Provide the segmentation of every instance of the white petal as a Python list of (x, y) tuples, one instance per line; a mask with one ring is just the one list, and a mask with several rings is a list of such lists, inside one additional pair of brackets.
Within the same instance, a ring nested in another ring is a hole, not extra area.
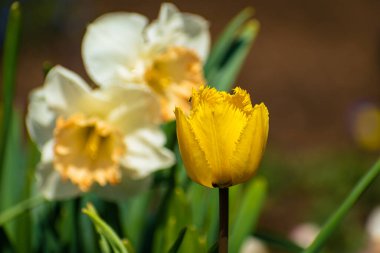
[(56, 116), (54, 112), (49, 108), (45, 98), (43, 88), (33, 90), (30, 96), (30, 102), (28, 108), (28, 113), (26, 117), (26, 123), (28, 131), (31, 137), (36, 144), (41, 149), (44, 144), (50, 139), (52, 138), (53, 134), (53, 128), (54, 130)]
[(161, 6), (160, 10), (159, 15), (158, 21), (163, 25), (165, 25), (173, 16), (174, 15), (180, 11), (178, 9), (174, 4), (170, 3), (163, 3)]
[(138, 129), (154, 124), (158, 124), (160, 120), (160, 105), (157, 97), (147, 86), (127, 84), (129, 85), (117, 86), (113, 86), (104, 91), (104, 95), (113, 100), (113, 108), (109, 113), (107, 121), (112, 125), (116, 127), (125, 135), (131, 134)]
[(147, 18), (138, 14), (117, 12), (106, 14), (98, 18), (88, 26), (82, 42), (82, 56), (86, 70), (91, 78), (100, 86), (111, 85), (115, 83), (119, 83), (127, 79), (136, 66), (144, 44), (143, 31), (147, 23)]
[(210, 41), (209, 24), (205, 19), (200, 16), (192, 14), (183, 14), (184, 26), (184, 32), (187, 36), (187, 40), (184, 41), (184, 45), (192, 49), (197, 52), (201, 59), (205, 61), (209, 53), (210, 45)]
[(163, 48), (171, 46), (182, 46), (190, 48), (196, 52), (204, 62), (209, 52), (210, 42), (209, 26), (207, 21), (200, 16), (192, 14), (179, 12), (174, 5), (166, 3), (162, 5), (160, 12), (159, 19), (154, 21), (147, 27), (146, 34), (149, 43), (153, 44), (151, 48)]
[(141, 129), (134, 134), (126, 137), (125, 141), (127, 148), (126, 154), (122, 161), (122, 165), (128, 170), (132, 178), (141, 178), (146, 176), (157, 170), (167, 168), (171, 166), (175, 163), (175, 158), (174, 154), (163, 146), (165, 142), (165, 136), (159, 128), (151, 127), (152, 128)]
[(63, 180), (58, 172), (54, 169), (53, 164), (53, 141), (49, 141), (43, 148), (42, 153), (42, 157), (40, 163), (38, 164), (36, 173), (38, 189), (44, 196), (46, 198), (50, 200), (59, 200), (71, 198), (76, 196), (80, 194), (79, 188), (68, 180)]
[(133, 179), (128, 176), (128, 172), (124, 171), (122, 173), (122, 180), (119, 184), (113, 185), (107, 185), (103, 187), (98, 185), (93, 185), (92, 191), (96, 193), (101, 197), (113, 201), (121, 201), (145, 191), (149, 189), (152, 181), (152, 175), (141, 179)]
[(46, 78), (44, 85), (44, 93), (48, 106), (58, 114), (63, 115), (69, 115), (77, 112), (86, 107), (82, 106), (79, 105), (83, 105), (83, 101), (87, 95), (91, 92), (90, 88), (82, 78), (75, 73), (61, 66), (56, 66), (50, 70)]

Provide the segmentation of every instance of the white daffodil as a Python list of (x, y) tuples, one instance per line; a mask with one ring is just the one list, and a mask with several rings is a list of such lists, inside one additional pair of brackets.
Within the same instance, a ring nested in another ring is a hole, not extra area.
[(147, 85), (159, 95), (162, 111), (162, 119), (167, 120), (174, 119), (174, 110), (175, 106), (189, 109), (188, 99), (191, 95), (192, 88), (196, 88), (205, 83), (203, 72), (203, 63), (209, 52), (210, 38), (207, 21), (201, 17), (193, 14), (181, 13), (173, 4), (163, 3), (158, 18), (149, 25), (147, 17), (134, 13), (119, 12), (106, 14), (98, 18), (88, 26), (82, 42), (82, 55), (85, 67), (90, 77), (100, 86), (108, 86), (133, 82)]
[(89, 191), (93, 191), (106, 198), (113, 200), (121, 199), (149, 187), (151, 179), (151, 173), (159, 169), (167, 168), (174, 163), (174, 154), (163, 147), (165, 142), (165, 137), (158, 125), (160, 118), (159, 102), (154, 94), (145, 86), (131, 84), (120, 86), (116, 85), (102, 89), (92, 89), (76, 74), (60, 66), (56, 66), (48, 73), (43, 87), (37, 89), (32, 92), (27, 117), (27, 125), (29, 133), (38, 146), (42, 153), (41, 161), (38, 166), (37, 175), (39, 187), (47, 199), (60, 199), (69, 198)]

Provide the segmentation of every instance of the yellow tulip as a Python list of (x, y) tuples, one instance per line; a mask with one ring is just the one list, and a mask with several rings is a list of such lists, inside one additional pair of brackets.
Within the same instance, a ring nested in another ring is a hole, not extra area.
[(202, 87), (197, 91), (193, 90), (193, 94), (191, 100), (192, 108), (189, 115), (185, 115), (181, 109), (177, 107), (175, 111), (177, 122), (177, 133), (180, 151), (188, 176), (194, 181), (207, 187), (215, 187), (224, 188), (247, 181), (253, 176), (258, 166), (265, 149), (268, 134), (269, 124), (268, 110), (263, 103), (252, 106), (249, 94), (244, 90), (238, 87), (234, 89), (233, 94), (218, 91), (214, 88)]

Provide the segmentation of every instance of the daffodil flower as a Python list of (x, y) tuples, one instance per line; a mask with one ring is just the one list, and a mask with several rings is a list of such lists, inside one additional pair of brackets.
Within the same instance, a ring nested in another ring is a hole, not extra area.
[(149, 187), (152, 172), (171, 166), (174, 162), (174, 156), (172, 152), (164, 148), (165, 138), (158, 125), (160, 118), (159, 103), (154, 94), (144, 86), (131, 84), (120, 86), (116, 85), (102, 89), (91, 89), (76, 73), (57, 65), (48, 73), (43, 87), (38, 88), (32, 92), (27, 117), (27, 123), (28, 131), (42, 153), (37, 172), (38, 186), (47, 199), (66, 199), (92, 190), (102, 197), (113, 200), (117, 200), (139, 192)]
[(256, 170), (263, 154), (266, 144), (269, 126), (268, 110), (263, 103), (252, 106), (249, 94), (246, 91), (236, 87), (232, 95), (225, 92), (218, 92), (215, 88), (201, 87), (198, 91), (194, 90), (191, 101), (192, 105), (191, 111), (189, 115), (185, 115), (183, 111), (177, 107), (175, 111), (177, 122), (177, 133), (180, 151), (188, 176), (194, 181), (207, 187), (215, 187), (224, 188), (247, 181), (252, 177)]
[(205, 83), (203, 72), (203, 63), (209, 51), (210, 38), (207, 21), (197, 15), (179, 12), (173, 4), (165, 3), (161, 8), (158, 19), (149, 24), (147, 18), (136, 13), (128, 13), (124, 12), (110, 13), (101, 16), (88, 26), (82, 42), (82, 55), (86, 71), (98, 86), (108, 86), (118, 84), (122, 85), (132, 82), (147, 85), (159, 95), (162, 111), (162, 119), (167, 120), (174, 119), (174, 106), (180, 106), (185, 110), (189, 110), (187, 99), (191, 94), (192, 88), (196, 88)]

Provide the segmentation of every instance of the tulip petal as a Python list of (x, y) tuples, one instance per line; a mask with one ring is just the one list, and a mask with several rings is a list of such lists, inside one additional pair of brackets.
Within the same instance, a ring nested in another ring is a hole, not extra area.
[(231, 166), (231, 160), (233, 156), (233, 152), (244, 128), (247, 123), (247, 116), (240, 110), (231, 104), (229, 103), (220, 103), (215, 105), (211, 105), (207, 103), (201, 103), (189, 120), (196, 139), (204, 153), (210, 165), (214, 180), (213, 184), (221, 187), (226, 186), (232, 183), (231, 174), (231, 170), (235, 170)]
[(211, 166), (206, 158), (205, 153), (196, 140), (196, 137), (192, 129), (191, 124), (188, 120), (184, 114), (182, 110), (177, 107), (175, 110), (177, 130), (178, 141), (181, 153), (182, 159), (186, 169), (188, 176), (194, 181), (207, 187), (213, 187), (212, 184)]
[(26, 123), (28, 131), (33, 140), (35, 140), (37, 146), (41, 149), (46, 142), (52, 138), (56, 115), (53, 111), (51, 111), (46, 102), (43, 89), (40, 88), (33, 91), (30, 96), (30, 103), (28, 107), (28, 113), (26, 119)]
[(133, 134), (126, 137), (125, 141), (127, 148), (126, 156), (122, 160), (122, 164), (129, 173), (129, 178), (138, 179), (145, 177), (157, 170), (167, 168), (171, 166), (175, 163), (175, 159), (174, 154), (163, 146), (166, 140), (164, 135), (160, 129), (156, 127), (152, 127), (150, 128), (140, 129)]
[(80, 190), (77, 186), (73, 184), (68, 180), (63, 180), (58, 171), (54, 170), (53, 159), (53, 141), (49, 141), (43, 148), (42, 153), (42, 157), (40, 162), (37, 167), (36, 175), (37, 179), (37, 183), (39, 190), (44, 196), (46, 198), (50, 200), (59, 200), (74, 197), (80, 194)]
[(98, 18), (88, 26), (82, 42), (82, 56), (86, 70), (90, 77), (100, 86), (111, 85), (117, 83), (121, 83), (130, 78), (140, 56), (144, 42), (143, 31), (147, 23), (146, 17), (133, 13), (125, 13), (119, 12), (106, 14)]
[(234, 155), (231, 163), (233, 167), (232, 174), (234, 184), (242, 183), (250, 179), (255, 172), (258, 166), (264, 152), (268, 134), (269, 128), (269, 120), (268, 111), (265, 105), (262, 103), (259, 105), (255, 105), (246, 127), (243, 131), (238, 144), (237, 143), (236, 148), (234, 151)]

